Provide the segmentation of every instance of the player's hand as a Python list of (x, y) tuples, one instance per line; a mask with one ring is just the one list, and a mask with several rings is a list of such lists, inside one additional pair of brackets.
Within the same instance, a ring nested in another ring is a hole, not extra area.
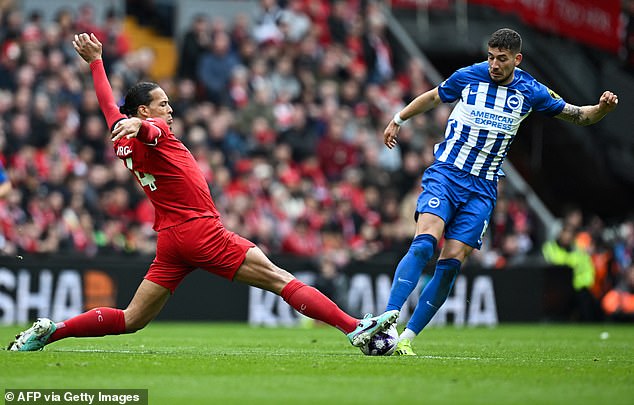
[(88, 63), (90, 63), (97, 59), (101, 59), (102, 55), (102, 45), (95, 35), (92, 32), (89, 36), (87, 33), (82, 33), (80, 34), (76, 34), (72, 43), (74, 48), (79, 55)]
[(386, 146), (390, 149), (396, 146), (397, 142), (397, 136), (400, 129), (400, 126), (396, 124), (392, 119), (384, 131), (384, 142)]
[(610, 91), (605, 91), (601, 96), (599, 102), (599, 109), (607, 113), (613, 111), (617, 107), (618, 103), (618, 96)]
[(142, 123), (141, 119), (135, 117), (124, 119), (118, 122), (112, 132), (112, 137), (111, 139), (113, 142), (123, 138), (131, 139), (137, 136)]

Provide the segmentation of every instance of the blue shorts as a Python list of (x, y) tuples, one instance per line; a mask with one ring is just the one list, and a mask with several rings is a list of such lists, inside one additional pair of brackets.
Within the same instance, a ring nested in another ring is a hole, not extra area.
[(497, 182), (478, 177), (461, 170), (451, 164), (436, 162), (425, 171), (422, 180), (423, 190), (418, 198), (415, 219), (421, 213), (431, 213), (441, 218), (445, 223), (445, 238), (458, 240), (472, 247), (479, 249), (482, 244), (482, 238), (488, 226), (495, 204), (497, 196)]

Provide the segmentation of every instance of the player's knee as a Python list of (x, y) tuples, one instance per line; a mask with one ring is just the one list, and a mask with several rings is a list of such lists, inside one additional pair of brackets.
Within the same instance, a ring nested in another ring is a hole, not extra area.
[(442, 285), (447, 285), (452, 286), (459, 272), (461, 266), (461, 262), (456, 259), (442, 259), (438, 261), (438, 263), (435, 272), (434, 277), (438, 276), (440, 279)]
[(432, 256), (436, 248), (437, 243), (436, 238), (431, 235), (427, 234), (416, 235), (410, 246), (409, 251), (416, 256), (428, 258)]
[(473, 250), (473, 247), (461, 242), (454, 240), (448, 240), (444, 245), (441, 252), (440, 257), (446, 259), (452, 259), (456, 260), (463, 263)]

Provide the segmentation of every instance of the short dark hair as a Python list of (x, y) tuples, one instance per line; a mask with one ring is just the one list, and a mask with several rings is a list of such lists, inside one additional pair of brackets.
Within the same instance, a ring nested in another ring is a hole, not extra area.
[(494, 32), (491, 36), (488, 42), (488, 47), (493, 48), (508, 50), (515, 54), (520, 53), (522, 48), (522, 40), (520, 35), (515, 31), (511, 29), (507, 28), (503, 28)]
[(134, 116), (137, 114), (137, 110), (140, 105), (149, 105), (152, 100), (151, 91), (159, 87), (158, 84), (151, 82), (139, 82), (129, 89), (126, 94), (124, 104), (118, 108), (122, 114), (129, 116)]

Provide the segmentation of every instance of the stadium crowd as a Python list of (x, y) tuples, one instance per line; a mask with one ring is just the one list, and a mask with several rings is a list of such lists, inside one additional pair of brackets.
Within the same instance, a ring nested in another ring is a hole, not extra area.
[[(323, 267), (335, 272), (352, 260), (366, 260), (383, 251), (407, 249), (414, 228), (413, 213), (422, 171), (433, 161), (432, 148), (442, 135), (450, 107), (442, 106), (427, 115), (419, 116), (401, 130), (397, 150), (383, 147), (383, 127), (405, 102), (431, 88), (422, 64), (416, 58), (398, 64), (381, 9), (372, 1), (348, 1), (262, 0), (254, 16), (240, 15), (230, 22), (199, 14), (180, 40), (177, 75), (159, 81), (167, 92), (174, 111), (173, 131), (190, 148), (206, 174), (215, 201), (226, 227), (253, 241), (269, 253), (297, 255), (329, 263)], [(132, 50), (122, 26), (122, 16), (110, 11), (99, 26), (88, 2), (77, 10), (60, 9), (54, 22), (44, 21), (38, 12), (25, 16), (15, 7), (0, 9), (0, 159), (6, 168), (14, 190), (0, 202), (0, 248), (3, 255), (65, 253), (89, 255), (117, 253), (153, 255), (155, 244), (152, 207), (114, 154), (87, 71), (71, 47), (72, 36), (78, 32), (94, 32), (104, 44), (104, 62), (116, 96), (120, 98), (131, 85), (150, 76), (151, 65), (161, 62), (149, 48)], [(501, 268), (542, 250), (536, 222), (524, 198), (500, 181), (500, 197), (482, 250), (470, 260), (488, 267)], [(597, 299), (634, 276), (624, 274), (634, 272), (634, 219), (615, 229), (596, 219), (576, 225), (575, 235), (585, 235), (585, 248), (602, 277)]]
[(634, 0), (622, 0), (622, 19), (623, 23), (621, 56), (625, 70), (634, 73)]

